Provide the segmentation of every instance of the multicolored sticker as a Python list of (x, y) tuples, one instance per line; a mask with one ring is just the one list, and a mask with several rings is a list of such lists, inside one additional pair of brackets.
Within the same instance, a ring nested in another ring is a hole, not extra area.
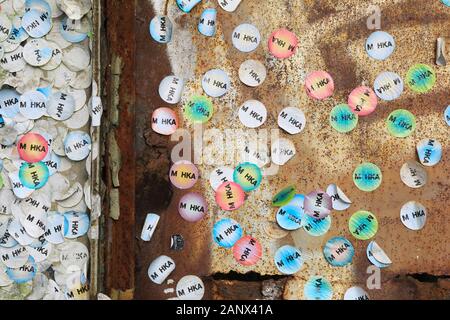
[(222, 96), (226, 94), (230, 88), (231, 82), (229, 77), (227, 73), (220, 69), (214, 69), (207, 71), (204, 75), (202, 79), (202, 87), (204, 91), (208, 96), (216, 98)]
[(351, 131), (356, 128), (359, 119), (358, 114), (353, 113), (349, 105), (345, 104), (339, 104), (334, 107), (331, 111), (329, 120), (332, 127), (337, 131), (341, 133), (346, 133)]
[(240, 51), (246, 53), (254, 51), (258, 46), (261, 40), (261, 36), (259, 30), (253, 25), (245, 23), (236, 27), (232, 33), (232, 42), (234, 47)]
[(166, 107), (162, 107), (155, 110), (152, 115), (152, 122), (151, 124), (153, 131), (163, 135), (170, 135), (174, 133), (178, 129), (179, 121), (178, 117), (175, 111)]
[(207, 213), (208, 207), (205, 198), (199, 193), (192, 192), (184, 195), (180, 200), (178, 206), (178, 211), (182, 218), (189, 222), (196, 222), (202, 219)]
[(371, 88), (364, 86), (360, 86), (351, 92), (348, 98), (348, 104), (352, 111), (356, 114), (360, 116), (366, 116), (370, 114), (375, 111), (378, 102), (377, 97), (375, 93)]
[(193, 96), (186, 104), (184, 107), (184, 115), (190, 122), (195, 123), (204, 123), (210, 120), (213, 114), (213, 105), (210, 99), (204, 96)]
[(406, 185), (411, 188), (419, 188), (425, 185), (428, 177), (425, 169), (422, 165), (415, 161), (410, 160), (403, 164), (400, 170), (400, 175), (402, 182)]
[(39, 189), (43, 187), (47, 182), (50, 176), (48, 168), (45, 163), (41, 162), (30, 163), (25, 162), (21, 166), (19, 170), (19, 178), (22, 184), (26, 187), (32, 189)]
[(262, 255), (262, 246), (258, 240), (250, 236), (244, 236), (236, 242), (233, 248), (233, 255), (236, 261), (240, 264), (246, 266), (250, 266), (254, 265), (261, 259)]
[(229, 181), (223, 183), (217, 188), (215, 196), (216, 203), (220, 206), (222, 210), (230, 211), (235, 210), (239, 208), (244, 204), (245, 198), (245, 194), (241, 186), (234, 182)]
[(300, 270), (304, 262), (302, 256), (301, 251), (295, 247), (288, 245), (286, 245), (279, 248), (276, 252), (274, 257), (274, 261), (275, 265), (279, 271), (283, 274), (291, 275), (294, 274)]
[(341, 237), (334, 237), (327, 241), (323, 250), (324, 256), (328, 263), (333, 266), (342, 267), (352, 263), (353, 258), (354, 254), (354, 248), (350, 241), (345, 238)]
[(404, 89), (404, 84), (402, 78), (397, 74), (393, 72), (382, 72), (376, 77), (374, 84), (374, 90), (377, 96), (381, 99), (387, 101), (391, 101), (396, 99), (400, 97)]
[(239, 224), (235, 220), (228, 218), (224, 218), (215, 223), (213, 227), (212, 235), (215, 242), (220, 246), (225, 248), (229, 248), (233, 247), (238, 240), (242, 238), (243, 234), (243, 230)]
[(214, 36), (216, 32), (216, 24), (217, 10), (213, 8), (207, 8), (202, 12), (198, 26), (198, 29), (201, 34), (210, 37)]
[(302, 221), (305, 215), (302, 208), (295, 206), (289, 205), (285, 205), (287, 206), (280, 207), (276, 215), (276, 220), (279, 226), (284, 229), (290, 231), (296, 230), (302, 228)]
[(268, 43), (269, 51), (277, 58), (282, 59), (289, 58), (296, 53), (296, 50), (298, 46), (298, 39), (296, 35), (292, 32), (286, 29), (278, 29), (273, 32), (269, 37)]
[(382, 179), (382, 175), (381, 171), (378, 166), (372, 163), (363, 163), (358, 166), (355, 170), (353, 174), (353, 180), (355, 185), (361, 190), (366, 192), (370, 192), (375, 190), (381, 185)]
[(42, 135), (35, 133), (27, 133), (20, 139), (17, 145), (18, 152), (21, 159), (29, 163), (33, 163), (38, 162), (42, 160), (47, 156), (49, 149), (49, 145), (46, 139)]
[(412, 113), (407, 110), (403, 109), (397, 109), (390, 114), (386, 120), (386, 124), (388, 132), (394, 137), (403, 138), (407, 137), (413, 133), (416, 127), (416, 121), (415, 117)]
[(272, 199), (272, 206), (279, 207), (287, 205), (294, 197), (296, 194), (296, 190), (295, 186), (288, 186), (276, 194)]
[(198, 179), (199, 174), (196, 166), (192, 162), (185, 160), (180, 160), (173, 164), (170, 170), (170, 175), (169, 177), (172, 184), (176, 187), (180, 189), (188, 189), (194, 186)]
[(425, 207), (420, 203), (416, 201), (409, 201), (403, 205), (400, 211), (400, 218), (402, 222), (407, 228), (415, 231), (420, 230), (425, 226), (427, 215), (427, 211)]
[(441, 160), (442, 156), (442, 146), (440, 142), (434, 139), (422, 139), (417, 145), (417, 151), (420, 162), (425, 166), (433, 166), (437, 164)]
[(310, 97), (318, 100), (322, 100), (327, 98), (333, 95), (334, 89), (335, 88), (333, 79), (332, 79), (331, 75), (324, 71), (314, 71), (307, 76), (305, 82), (305, 86), (307, 93)]
[(302, 110), (298, 108), (294, 107), (289, 107), (282, 109), (278, 116), (278, 124), (280, 128), (281, 128), (290, 134), (297, 134), (304, 130), (306, 123), (306, 119), (304, 114)]
[(394, 39), (389, 33), (382, 31), (374, 31), (368, 38), (366, 42), (366, 51), (370, 57), (376, 60), (384, 60), (388, 58), (394, 51), (396, 46)]
[(316, 219), (324, 218), (330, 214), (332, 209), (332, 199), (328, 194), (321, 190), (317, 190), (309, 193), (305, 196), (304, 205), (304, 209), (306, 214)]
[(349, 220), (349, 224), (348, 222), (350, 232), (354, 237), (360, 240), (367, 240), (373, 237), (377, 233), (378, 229), (378, 221), (374, 214), (368, 211), (360, 210), (353, 214)]
[(450, 7), (450, 0), (441, 0), (442, 3), (447, 6)]
[(432, 67), (425, 64), (417, 64), (410, 68), (406, 76), (406, 80), (409, 87), (412, 91), (419, 93), (426, 93), (432, 89), (436, 82), (436, 74)]
[(307, 300), (331, 300), (333, 293), (333, 289), (329, 281), (324, 278), (320, 276), (314, 276), (309, 279), (306, 283), (304, 289), (304, 295)]
[(249, 162), (245, 162), (238, 165), (235, 169), (233, 175), (233, 181), (240, 185), (245, 192), (249, 192), (257, 189), (262, 181), (262, 173), (260, 168), (255, 164)]
[(316, 237), (322, 236), (328, 232), (331, 226), (331, 217), (329, 214), (326, 218), (316, 219), (308, 215), (304, 215), (303, 229), (310, 235)]

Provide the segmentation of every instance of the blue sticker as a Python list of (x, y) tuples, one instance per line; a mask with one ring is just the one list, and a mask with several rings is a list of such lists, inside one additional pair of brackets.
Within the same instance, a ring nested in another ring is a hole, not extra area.
[(13, 21), (13, 26), (11, 30), (11, 32), (7, 41), (10, 43), (17, 44), (18, 44), (24, 41), (29, 38), (29, 35), (21, 25), (18, 25), (16, 26)]
[(27, 11), (22, 18), (22, 26), (29, 35), (34, 38), (41, 38), (48, 34), (52, 28), (52, 21), (51, 17), (50, 12), (47, 12), (35, 9), (30, 9), (32, 10)]
[(303, 219), (305, 215), (302, 208), (296, 206), (289, 205), (280, 207), (276, 215), (276, 220), (280, 227), (286, 230), (292, 231), (301, 228)]
[(71, 211), (64, 213), (64, 237), (67, 238), (72, 239), (80, 237), (86, 234), (89, 228), (90, 224), (89, 217), (86, 212), (80, 212)]
[(304, 229), (309, 235), (317, 237), (326, 234), (330, 228), (331, 224), (331, 217), (329, 216), (319, 219), (315, 219), (315, 218), (308, 215), (305, 215), (303, 226)]
[(52, 86), (48, 86), (46, 87), (38, 88), (35, 90), (43, 94), (47, 97), (48, 100), (52, 94)]
[(83, 32), (81, 29), (81, 20), (76, 20), (70, 19), (66, 16), (61, 22), (60, 28), (60, 32), (63, 38), (67, 41), (73, 43), (77, 43), (81, 42), (87, 38), (88, 34), (87, 32)]
[(333, 289), (329, 281), (324, 278), (320, 276), (314, 276), (309, 279), (306, 283), (304, 289), (304, 295), (307, 300), (331, 300), (333, 293)]
[(345, 238), (341, 237), (334, 237), (327, 241), (323, 250), (324, 255), (326, 260), (328, 261), (330, 265), (340, 267), (347, 265), (351, 263), (354, 255), (354, 248), (350, 241)]
[(445, 110), (444, 115), (444, 119), (448, 126), (450, 126), (450, 104)]
[[(382, 263), (375, 259), (375, 258), (373, 254), (374, 241), (373, 241), (369, 243), (366, 250), (367, 257), (372, 264), (379, 268), (385, 268), (391, 265), (389, 264)], [(384, 252), (383, 253), (384, 255)]]
[(35, 9), (39, 11), (48, 12), (51, 17), (52, 15), (52, 13), (51, 8), (47, 1), (41, 0), (26, 0), (25, 3), (25, 12), (27, 12), (33, 9)]
[(13, 118), (18, 114), (19, 110), (19, 103), (20, 95), (16, 90), (12, 89), (1, 89), (0, 92), (0, 114), (1, 114), (9, 118)]
[(353, 180), (356, 186), (361, 190), (366, 192), (370, 192), (375, 190), (381, 185), (382, 179), (382, 173), (380, 169), (376, 165), (372, 163), (363, 163), (358, 166), (355, 170), (353, 174)]
[(442, 156), (442, 146), (440, 142), (436, 140), (432, 139), (422, 139), (417, 145), (417, 151), (420, 162), (425, 166), (433, 166), (437, 164), (441, 160)]
[(150, 34), (151, 36), (156, 42), (164, 44), (170, 42), (172, 38), (172, 32), (173, 28), (171, 20), (166, 16), (155, 16), (151, 21), (149, 27)]
[(0, 117), (0, 128), (3, 128), (5, 124), (4, 120), (1, 114)]
[(447, 6), (450, 7), (450, 0), (441, 0), (442, 3)]
[(202, 1), (200, 0), (177, 0), (176, 2), (178, 6), (183, 12), (188, 13), (198, 4)]
[(274, 259), (275, 264), (277, 268), (281, 273), (289, 275), (298, 272), (301, 268), (304, 262), (300, 250), (290, 245), (286, 245), (279, 248), (276, 253)]
[(203, 35), (210, 37), (214, 36), (216, 32), (216, 22), (217, 10), (213, 8), (208, 8), (203, 11), (201, 15), (198, 27), (199, 32)]
[(6, 270), (6, 273), (10, 279), (19, 284), (28, 282), (29, 281), (33, 280), (36, 274), (37, 270), (37, 266), (33, 258), (30, 256), (28, 260), (25, 264), (18, 268), (13, 269), (8, 267)]
[(305, 196), (302, 194), (296, 194), (293, 198), (288, 204), (288, 205), (293, 206), (300, 207), (303, 211), (304, 209), (304, 204)]
[(228, 218), (224, 218), (215, 223), (213, 229), (212, 235), (215, 242), (220, 246), (226, 248), (231, 248), (238, 240), (242, 238), (243, 234), (243, 231), (240, 225), (235, 220)]

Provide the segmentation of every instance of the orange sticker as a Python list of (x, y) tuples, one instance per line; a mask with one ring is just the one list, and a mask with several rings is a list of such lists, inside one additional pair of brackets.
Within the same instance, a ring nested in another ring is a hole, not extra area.
[(242, 188), (239, 184), (232, 182), (227, 181), (220, 185), (217, 190), (215, 195), (215, 199), (217, 203), (223, 210), (230, 211), (235, 210), (242, 206), (245, 200), (245, 194)]
[(17, 147), (20, 158), (25, 161), (29, 163), (33, 163), (38, 162), (44, 159), (48, 153), (49, 147), (47, 140), (41, 135), (36, 133), (28, 133), (22, 137), (19, 141)]

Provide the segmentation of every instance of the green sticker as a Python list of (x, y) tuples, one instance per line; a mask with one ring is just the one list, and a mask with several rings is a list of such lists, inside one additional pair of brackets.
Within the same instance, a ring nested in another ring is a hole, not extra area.
[(186, 104), (184, 107), (184, 115), (190, 122), (195, 123), (204, 123), (211, 119), (213, 112), (213, 106), (211, 100), (204, 96), (193, 96)]
[(423, 64), (417, 64), (412, 67), (409, 70), (406, 77), (407, 83), (410, 89), (414, 91), (414, 92), (423, 93), (427, 92), (432, 89), (436, 81), (436, 75), (434, 71), (430, 66)]
[(378, 229), (378, 223), (377, 219), (373, 213), (367, 211), (361, 210), (352, 215), (349, 221), (349, 228), (350, 232), (356, 239), (363, 240), (367, 240), (373, 237), (377, 233)]
[(276, 207), (279, 207), (287, 205), (294, 197), (296, 193), (296, 188), (293, 186), (288, 186), (275, 195), (272, 200), (272, 205)]
[(407, 110), (399, 109), (392, 112), (388, 117), (386, 121), (387, 130), (392, 136), (402, 138), (409, 136), (416, 128), (416, 122), (415, 117), (412, 113)]
[(382, 175), (381, 171), (375, 164), (371, 163), (363, 163), (358, 166), (355, 170), (353, 174), (353, 180), (355, 184), (360, 190), (368, 192), (373, 191), (378, 188), (381, 184), (382, 179)]
[(346, 133), (352, 131), (357, 126), (358, 120), (358, 115), (352, 112), (350, 107), (346, 104), (339, 104), (333, 108), (330, 114), (330, 123), (333, 128), (337, 131), (341, 133)]
[(262, 180), (262, 174), (261, 170), (258, 166), (254, 164), (249, 162), (245, 162), (238, 165), (235, 169), (233, 173), (233, 181), (240, 185), (245, 192), (253, 191), (258, 188)]

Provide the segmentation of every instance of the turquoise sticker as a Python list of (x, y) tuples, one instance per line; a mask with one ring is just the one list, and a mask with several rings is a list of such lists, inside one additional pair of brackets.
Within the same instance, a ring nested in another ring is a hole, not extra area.
[(240, 185), (245, 192), (249, 192), (254, 190), (258, 188), (262, 180), (262, 173), (260, 168), (255, 164), (249, 162), (245, 162), (238, 165), (235, 169), (233, 175), (233, 181)]
[(326, 234), (330, 228), (331, 224), (331, 217), (329, 216), (320, 219), (316, 219), (308, 215), (304, 215), (304, 219), (303, 226), (304, 229), (309, 235), (317, 237)]
[(47, 166), (44, 162), (40, 161), (41, 162), (31, 163), (24, 162), (21, 166), (19, 170), (19, 179), (22, 184), (26, 187), (30, 189), (40, 189), (46, 184), (48, 180), (50, 175), (49, 170)]
[(281, 247), (276, 251), (274, 259), (275, 264), (277, 268), (281, 273), (290, 275), (295, 273), (299, 271), (303, 264), (303, 259), (300, 250), (290, 245), (286, 245)]
[(354, 255), (354, 248), (350, 241), (345, 238), (341, 237), (334, 237), (327, 241), (323, 250), (324, 256), (328, 263), (333, 266), (342, 267), (347, 265), (351, 263)]
[(403, 109), (397, 109), (390, 114), (387, 119), (386, 122), (387, 129), (390, 134), (395, 137), (402, 138), (409, 136), (415, 130), (416, 126), (416, 122), (415, 117), (412, 113), (407, 110)]
[(204, 123), (211, 119), (213, 112), (213, 105), (210, 99), (204, 96), (193, 96), (187, 103), (184, 107), (184, 115), (190, 122), (195, 123)]
[(89, 215), (85, 212), (80, 212), (71, 211), (64, 213), (64, 237), (70, 239), (74, 239), (82, 236), (86, 234), (89, 228), (90, 224)]
[(417, 145), (417, 151), (420, 162), (425, 166), (433, 166), (437, 164), (441, 160), (442, 156), (442, 146), (440, 142), (434, 139), (422, 139)]
[(213, 233), (212, 231), (214, 241), (220, 246), (226, 248), (231, 248), (238, 240), (242, 238), (243, 234), (243, 231), (240, 225), (235, 220), (228, 218), (224, 218), (215, 223), (213, 229)]
[(314, 276), (309, 279), (306, 283), (304, 289), (304, 295), (307, 300), (331, 300), (333, 293), (333, 289), (329, 281), (322, 277), (318, 276)]
[(373, 213), (367, 211), (361, 210), (353, 214), (349, 220), (349, 224), (348, 222), (350, 232), (356, 239), (363, 240), (367, 240), (373, 237), (377, 233), (378, 229), (378, 223), (377, 219)]
[(382, 175), (381, 171), (375, 164), (369, 163), (363, 163), (358, 166), (355, 170), (353, 174), (353, 180), (356, 186), (361, 190), (366, 192), (370, 192), (375, 190), (381, 185), (382, 179)]
[(333, 108), (330, 114), (330, 118), (329, 120), (332, 127), (337, 131), (341, 133), (346, 133), (351, 131), (356, 128), (358, 121), (358, 115), (352, 112), (350, 108), (347, 104), (339, 104)]
[(302, 220), (305, 216), (302, 208), (296, 206), (288, 205), (286, 206), (280, 207), (276, 215), (276, 220), (280, 227), (286, 230), (292, 231), (301, 228), (302, 224)]

